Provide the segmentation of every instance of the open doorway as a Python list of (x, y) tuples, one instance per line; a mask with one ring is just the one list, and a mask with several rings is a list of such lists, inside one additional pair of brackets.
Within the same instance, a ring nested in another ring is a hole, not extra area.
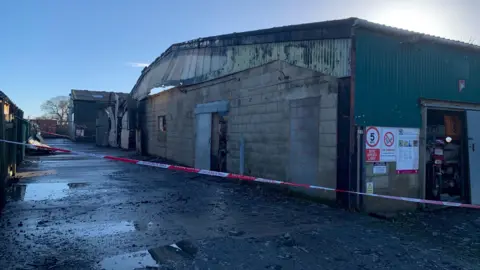
[(196, 115), (196, 130), (195, 153), (195, 166), (196, 168), (226, 172), (227, 170), (226, 158), (227, 154), (227, 117), (225, 113), (202, 113)]
[(223, 113), (212, 113), (212, 130), (211, 161), (211, 169), (216, 171), (225, 172), (227, 171), (227, 165), (226, 161), (227, 151), (227, 116)]
[(429, 109), (427, 113), (426, 142), (426, 164), (425, 177), (426, 199), (454, 202), (469, 202), (469, 198), (468, 141), (465, 111), (462, 111)]

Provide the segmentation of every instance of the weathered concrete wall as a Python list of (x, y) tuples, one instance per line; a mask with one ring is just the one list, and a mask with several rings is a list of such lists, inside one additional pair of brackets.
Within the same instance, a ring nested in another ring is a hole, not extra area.
[[(229, 101), (230, 108), (228, 114), (227, 170), (239, 174), (240, 160), (240, 140), (243, 135), (245, 142), (245, 174), (268, 178), (304, 183), (305, 179), (292, 179), (290, 165), (290, 134), (291, 128), (290, 121), (292, 110), (290, 105), (291, 101), (313, 98), (317, 103), (318, 115), (317, 120), (318, 132), (312, 137), (318, 140), (314, 145), (318, 146), (316, 170), (316, 179), (308, 180), (308, 183), (336, 188), (336, 170), (337, 90), (336, 79), (311, 70), (276, 61), (265, 65), (201, 84), (180, 89), (176, 88), (148, 97), (147, 106), (147, 153), (161, 156), (189, 166), (194, 166), (195, 118), (194, 105), (224, 100)], [(161, 131), (159, 127), (159, 117), (165, 117), (167, 131)], [(321, 192), (329, 198), (335, 198), (335, 194)], [(315, 119), (306, 113), (301, 117)]]
[(118, 147), (117, 136), (117, 125), (116, 115), (117, 115), (114, 111), (115, 105), (111, 106), (109, 106), (106, 110), (108, 117), (109, 122), (108, 139), (108, 145), (111, 147)]
[(121, 137), (120, 147), (123, 149), (129, 149), (130, 133), (128, 118), (128, 113), (129, 112), (125, 111), (122, 116), (121, 121), (121, 132), (120, 139)]
[[(387, 174), (381, 175), (373, 175), (373, 163), (365, 163), (366, 175), (366, 182), (370, 182), (373, 183), (373, 192), (376, 194), (417, 198), (424, 198), (421, 195), (421, 185), (418, 174), (396, 174), (396, 163), (390, 161), (387, 165)], [(415, 203), (364, 196), (364, 210), (368, 212), (390, 212), (414, 210), (417, 208), (417, 204)]]

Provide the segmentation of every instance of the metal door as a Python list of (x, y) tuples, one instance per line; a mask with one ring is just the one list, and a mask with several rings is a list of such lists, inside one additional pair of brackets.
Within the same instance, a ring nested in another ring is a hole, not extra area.
[(99, 146), (108, 146), (108, 131), (109, 121), (108, 116), (105, 110), (99, 110), (97, 115), (96, 124), (96, 144)]
[(471, 196), (471, 203), (476, 205), (480, 205), (480, 147), (480, 111), (467, 111), (467, 127), (468, 135), (469, 169), (470, 188)]
[(196, 126), (195, 135), (196, 133), (195, 142), (195, 168), (211, 170), (211, 144), (212, 122), (212, 113), (202, 113), (196, 115)]

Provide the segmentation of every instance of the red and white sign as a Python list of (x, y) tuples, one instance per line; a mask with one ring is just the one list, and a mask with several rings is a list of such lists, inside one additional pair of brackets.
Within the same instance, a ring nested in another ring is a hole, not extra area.
[(377, 146), (379, 142), (380, 137), (380, 133), (377, 127), (368, 127), (366, 130), (366, 141), (367, 147), (373, 148)]
[(384, 142), (385, 146), (390, 147), (392, 147), (394, 143), (394, 139), (395, 137), (393, 133), (389, 131), (384, 134)]
[(396, 155), (396, 137), (397, 132), (395, 128), (375, 127), (367, 127), (365, 135), (366, 145), (366, 162), (394, 162)]
[(381, 153), (380, 157), (380, 161), (385, 162), (395, 162), (396, 160), (396, 151), (397, 133), (397, 129), (395, 128), (389, 128), (384, 127), (380, 128), (382, 136)]
[(366, 161), (369, 162), (376, 162), (380, 161), (380, 149), (366, 149)]
[(378, 128), (376, 127), (367, 127), (365, 135), (366, 145), (366, 150), (365, 157), (367, 162), (375, 162), (380, 161), (380, 148), (378, 148), (378, 145), (380, 141), (380, 132)]

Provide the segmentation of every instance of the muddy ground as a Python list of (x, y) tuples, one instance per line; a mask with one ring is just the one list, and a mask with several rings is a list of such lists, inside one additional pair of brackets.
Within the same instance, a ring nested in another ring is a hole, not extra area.
[[(260, 186), (246, 185), (208, 177), (67, 154), (58, 154), (49, 156), (29, 157), (21, 170), (21, 179), (9, 189), (7, 205), (0, 219), (0, 269), (343, 269), (480, 269), (480, 211), (453, 209), (404, 216), (393, 222), (350, 212), (282, 194)], [(97, 148), (87, 144), (74, 144), (65, 140), (50, 140), (52, 146), (75, 149), (81, 151), (126, 156), (130, 153), (114, 149)]]

